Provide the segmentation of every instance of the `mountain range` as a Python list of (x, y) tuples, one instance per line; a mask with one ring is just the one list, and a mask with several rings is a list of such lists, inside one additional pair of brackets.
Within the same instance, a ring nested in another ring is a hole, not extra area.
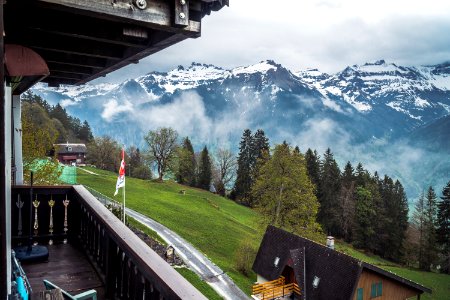
[(151, 72), (143, 76), (116, 84), (88, 84), (81, 86), (62, 86), (56, 89), (37, 84), (33, 90), (51, 104), (59, 103), (75, 116), (90, 123), (95, 135), (110, 135), (124, 144), (145, 147), (143, 136), (150, 130), (162, 126), (172, 126), (183, 136), (189, 136), (198, 150), (205, 144), (212, 148), (219, 146), (237, 150), (240, 137), (245, 128), (265, 130), (272, 143), (279, 143), (285, 140), (305, 151), (308, 147), (317, 149), (321, 154), (329, 146), (342, 166), (348, 160), (355, 164), (359, 161), (372, 172), (376, 170), (400, 179), (405, 186), (410, 198), (417, 197), (418, 192), (428, 185), (435, 185), (438, 190), (450, 179), (449, 143), (450, 121), (450, 63), (426, 66), (401, 66), (381, 60), (375, 62), (350, 66), (334, 74), (323, 73), (316, 69), (292, 71), (273, 61), (268, 60), (249, 66), (227, 69), (211, 65), (195, 63), (187, 67), (180, 66), (170, 72)]

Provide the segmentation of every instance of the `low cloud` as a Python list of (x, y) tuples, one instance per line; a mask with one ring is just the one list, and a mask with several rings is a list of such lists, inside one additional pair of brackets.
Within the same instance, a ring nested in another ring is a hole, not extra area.
[(293, 139), (304, 152), (305, 147), (313, 148), (322, 153), (328, 148), (335, 149), (346, 149), (350, 143), (351, 138), (350, 134), (341, 128), (337, 122), (327, 118), (317, 118), (313, 119), (310, 119), (305, 122), (304, 127)]
[(64, 99), (59, 102), (62, 107), (65, 108), (71, 106), (79, 105), (78, 104), (78, 102), (72, 99), (68, 98), (66, 99)]
[(184, 92), (181, 96), (174, 99), (173, 102), (166, 104), (158, 104), (136, 112), (134, 116), (139, 121), (140, 127), (147, 131), (155, 129), (159, 127), (171, 127), (178, 131), (181, 136), (197, 136), (202, 139), (207, 138), (212, 129), (212, 122), (209, 117), (206, 116), (205, 108), (201, 98), (196, 92)]
[(124, 101), (120, 103), (115, 99), (111, 99), (103, 104), (103, 110), (101, 114), (101, 116), (105, 121), (110, 122), (114, 120), (120, 113), (127, 112), (131, 112), (133, 111), (133, 107), (131, 103), (127, 101)]

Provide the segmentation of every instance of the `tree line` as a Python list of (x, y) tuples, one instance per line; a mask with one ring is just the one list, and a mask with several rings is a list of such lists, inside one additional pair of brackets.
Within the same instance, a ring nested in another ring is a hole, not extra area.
[(420, 269), (428, 271), (434, 269), (438, 269), (445, 273), (450, 274), (450, 182), (442, 189), (442, 197), (438, 198), (434, 190), (430, 185), (426, 192), (421, 193), (418, 200), (415, 205), (415, 210), (413, 214), (412, 221), (408, 229), (406, 245), (407, 253), (409, 258), (407, 263), (411, 265), (417, 265)]
[(189, 137), (184, 137), (180, 144), (178, 141), (178, 133), (174, 130), (170, 128), (161, 128), (149, 132), (144, 138), (148, 146), (148, 159), (152, 163), (158, 174), (158, 180), (163, 180), (164, 176), (168, 174), (170, 175), (181, 184), (208, 190), (214, 191), (221, 195), (225, 196), (227, 190), (234, 179), (236, 164), (235, 158), (231, 151), (227, 149), (219, 148), (214, 153), (210, 153), (207, 146), (204, 146), (201, 152), (195, 152)]
[(22, 113), (21, 117), (22, 125), (22, 142), (24, 177), (24, 181), (29, 182), (30, 172), (34, 170), (34, 182), (37, 184), (45, 184), (56, 183), (62, 171), (56, 159), (52, 146), (56, 143), (62, 143), (67, 141), (87, 143), (93, 139), (93, 135), (90, 127), (87, 121), (81, 122), (79, 119), (68, 115), (65, 109), (58, 104), (54, 106), (50, 105), (41, 97), (30, 92), (26, 92), (21, 96), (22, 104)]
[(82, 123), (80, 119), (69, 115), (66, 110), (59, 103), (53, 106), (41, 97), (28, 91), (21, 96), (22, 104), (22, 112), (26, 114), (32, 110), (34, 114), (30, 115), (30, 121), (35, 124), (43, 125), (51, 128), (51, 132), (55, 143), (64, 143), (68, 141), (71, 143), (87, 143), (93, 140), (93, 134), (90, 125), (85, 119)]
[[(221, 148), (211, 154), (206, 145), (200, 152), (195, 152), (189, 137), (185, 137), (180, 141), (177, 131), (171, 128), (162, 127), (155, 130), (151, 130), (143, 137), (147, 147), (142, 153), (138, 148), (132, 146), (125, 151), (126, 171), (128, 176), (144, 179), (151, 179), (153, 170), (157, 175), (157, 180), (161, 181), (165, 178), (172, 178), (181, 184), (216, 192), (225, 197), (226, 191), (230, 189), (230, 185), (234, 180), (236, 165), (236, 159), (230, 150)], [(118, 170), (120, 161), (117, 159), (121, 146), (109, 136), (97, 137), (88, 145), (87, 162), (97, 167), (114, 172)]]

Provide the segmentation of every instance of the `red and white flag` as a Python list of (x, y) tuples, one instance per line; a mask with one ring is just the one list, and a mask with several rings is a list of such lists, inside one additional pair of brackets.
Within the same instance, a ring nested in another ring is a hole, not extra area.
[(118, 193), (119, 188), (124, 187), (125, 187), (125, 168), (124, 153), (124, 149), (122, 149), (122, 158), (120, 167), (119, 171), (119, 175), (117, 179), (116, 187), (116, 191), (115, 191), (114, 195), (115, 197)]

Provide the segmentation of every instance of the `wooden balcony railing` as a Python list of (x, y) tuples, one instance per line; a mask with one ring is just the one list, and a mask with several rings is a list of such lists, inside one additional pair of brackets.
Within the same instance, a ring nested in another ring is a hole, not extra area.
[(282, 275), (281, 277), (273, 281), (267, 282), (262, 284), (258, 284), (254, 285), (252, 291), (252, 295), (253, 295), (262, 300), (275, 299), (280, 297), (289, 296), (293, 294), (299, 297), (301, 293), (300, 288), (297, 283), (293, 283), (285, 284), (285, 279)]
[(260, 284), (257, 284), (253, 285), (252, 292), (253, 295), (256, 295), (261, 293), (265, 291), (263, 290), (271, 289), (275, 287), (282, 286), (285, 284), (285, 278), (284, 276), (280, 276), (278, 279)]
[[(82, 186), (60, 186), (58, 187), (33, 187), (33, 200), (37, 199), (40, 203), (37, 210), (37, 229), (35, 229), (35, 206), (32, 212), (32, 230), (33, 240), (44, 244), (51, 240), (55, 243), (66, 240), (70, 243), (75, 243), (83, 247), (96, 267), (105, 285), (107, 299), (207, 299), (152, 250), (118, 219)], [(30, 225), (30, 187), (12, 187), (12, 226), (13, 244), (26, 243), (28, 238)], [(55, 201), (51, 209), (49, 200)], [(66, 197), (70, 204), (64, 206)], [(50, 215), (54, 216), (50, 223)]]

